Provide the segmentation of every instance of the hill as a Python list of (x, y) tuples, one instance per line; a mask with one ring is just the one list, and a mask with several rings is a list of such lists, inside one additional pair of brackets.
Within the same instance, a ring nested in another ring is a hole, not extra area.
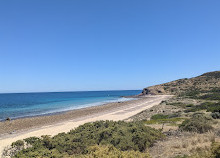
[(145, 95), (150, 94), (155, 95), (162, 94), (181, 95), (202, 95), (211, 92), (220, 92), (220, 71), (213, 71), (215, 72), (211, 72), (205, 73), (199, 76), (191, 78), (187, 78), (181, 79), (166, 83), (158, 85), (148, 87), (143, 89), (142, 93), (139, 95)]

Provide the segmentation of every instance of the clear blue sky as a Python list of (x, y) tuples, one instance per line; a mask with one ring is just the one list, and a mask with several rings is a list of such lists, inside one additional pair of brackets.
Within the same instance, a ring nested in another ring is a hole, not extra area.
[(220, 70), (220, 0), (100, 0), (5, 0), (0, 2), (0, 92), (22, 92), (55, 91), (100, 90), (129, 89), (141, 89), (148, 86), (186, 77), (192, 77), (208, 71)]

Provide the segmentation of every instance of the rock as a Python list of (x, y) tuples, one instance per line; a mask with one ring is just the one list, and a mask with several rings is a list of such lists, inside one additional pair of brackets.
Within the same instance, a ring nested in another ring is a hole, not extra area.
[(11, 120), (8, 116), (5, 121), (11, 121)]

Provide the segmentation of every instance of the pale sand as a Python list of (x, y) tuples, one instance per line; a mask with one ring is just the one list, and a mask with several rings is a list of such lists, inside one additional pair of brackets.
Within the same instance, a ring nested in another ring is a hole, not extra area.
[[(67, 132), (74, 128), (78, 127), (78, 126), (88, 122), (92, 122), (100, 120), (111, 120), (116, 121), (128, 119), (130, 117), (142, 111), (152, 107), (153, 106), (157, 105), (162, 101), (167, 99), (171, 97), (172, 96), (166, 95), (160, 95), (162, 96), (156, 95), (158, 96), (148, 96), (147, 98), (143, 98), (138, 100), (128, 101), (124, 103), (110, 104), (109, 104), (111, 108), (110, 109), (108, 105), (102, 106), (92, 107), (91, 109), (97, 108), (98, 109), (102, 108), (103, 111), (97, 110), (97, 113), (93, 113), (84, 115), (85, 116), (81, 115), (81, 117), (75, 118), (71, 120), (67, 119), (61, 122), (49, 124), (50, 125), (34, 128), (30, 128), (24, 131), (19, 131), (15, 133), (11, 134), (5, 134), (0, 137), (0, 155), (2, 155), (2, 151), (13, 142), (17, 140), (24, 139), (28, 137), (35, 136), (39, 137), (42, 135), (50, 135), (52, 136), (62, 132)], [(46, 117), (41, 117), (48, 119), (46, 118), (52, 119), (50, 118), (55, 116), (48, 116)], [(40, 118), (30, 118), (31, 121), (39, 119)], [(59, 119), (59, 115), (55, 115), (56, 119), (58, 117)], [(69, 116), (68, 112), (66, 115)], [(122, 104), (122, 106), (118, 105)], [(107, 107), (105, 108), (102, 107)]]

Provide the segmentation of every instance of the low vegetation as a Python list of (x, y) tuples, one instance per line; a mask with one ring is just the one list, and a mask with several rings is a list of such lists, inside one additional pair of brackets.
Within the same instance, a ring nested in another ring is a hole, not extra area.
[(220, 93), (219, 92), (217, 93), (213, 93), (205, 94), (201, 96), (197, 97), (200, 99), (213, 100), (220, 100)]
[(174, 103), (169, 103), (170, 105), (177, 106), (182, 108), (193, 107), (195, 105), (191, 104), (187, 104), (180, 102), (172, 102)]
[(220, 112), (214, 112), (211, 114), (212, 118), (216, 119), (220, 119)]
[(220, 88), (214, 88), (207, 90), (202, 90), (194, 88), (190, 88), (192, 89), (187, 89), (186, 91), (181, 93), (180, 95), (179, 93), (179, 97), (184, 97), (196, 99), (211, 100), (218, 100), (216, 101), (220, 100)]
[(206, 110), (208, 112), (220, 112), (220, 102), (216, 103), (217, 102), (203, 102), (205, 103), (201, 103), (200, 105), (193, 106), (186, 110), (186, 112), (193, 112), (202, 110)]
[(69, 157), (74, 156), (89, 157), (89, 155), (104, 155), (108, 154), (104, 151), (110, 151), (117, 155), (124, 155), (125, 158), (127, 155), (131, 157), (135, 155), (142, 157), (148, 157), (148, 154), (146, 153), (146, 149), (153, 145), (155, 141), (164, 137), (164, 135), (159, 131), (150, 127), (145, 126), (142, 122), (132, 122), (128, 123), (121, 121), (117, 122), (111, 121), (98, 121), (93, 123), (87, 123), (67, 133), (61, 133), (53, 137), (47, 136), (42, 136), (41, 138), (33, 137), (28, 138), (23, 141), (13, 143), (13, 145), (22, 145), (24, 142), (31, 145), (31, 147), (21, 150), (13, 157)]
[(154, 120), (165, 119), (169, 118), (169, 115), (157, 114), (155, 116), (154, 114), (151, 118), (151, 120)]
[(202, 114), (196, 114), (192, 116), (192, 118), (186, 120), (179, 126), (181, 130), (192, 132), (203, 133), (213, 130), (213, 128), (210, 124), (212, 123), (212, 119), (207, 117)]
[(156, 114), (157, 115), (153, 115), (150, 120), (147, 120), (143, 121), (144, 123), (148, 125), (155, 124), (164, 124), (175, 125), (173, 126), (178, 125), (177, 123), (182, 121), (185, 119), (183, 118), (175, 117), (175, 115), (170, 115)]
[(88, 153), (84, 155), (80, 155), (79, 158), (136, 158), (150, 158), (150, 155), (147, 153), (142, 153), (138, 151), (131, 150), (127, 151), (122, 151), (118, 149), (113, 146), (109, 145), (105, 146), (100, 146), (96, 145), (88, 148)]
[(218, 142), (214, 142), (210, 145), (212, 146), (208, 149), (204, 150), (200, 148), (196, 149), (198, 151), (196, 152), (189, 156), (190, 155), (177, 156), (174, 158), (219, 158), (220, 156), (220, 143)]
[[(218, 146), (220, 138), (220, 130), (219, 120), (213, 120), (219, 118), (219, 114), (218, 110), (220, 101), (216, 100), (197, 99), (193, 99), (188, 97), (174, 97), (169, 100), (164, 101), (158, 106), (141, 113), (139, 118), (142, 118), (142, 122), (151, 127), (159, 129), (167, 135), (166, 139), (162, 141), (158, 141), (149, 151), (152, 157), (155, 158), (159, 157), (170, 158), (174, 157), (177, 158), (218, 158)], [(155, 113), (152, 115), (153, 111)], [(133, 117), (135, 118), (139, 116)], [(169, 111), (166, 110), (169, 109)]]

